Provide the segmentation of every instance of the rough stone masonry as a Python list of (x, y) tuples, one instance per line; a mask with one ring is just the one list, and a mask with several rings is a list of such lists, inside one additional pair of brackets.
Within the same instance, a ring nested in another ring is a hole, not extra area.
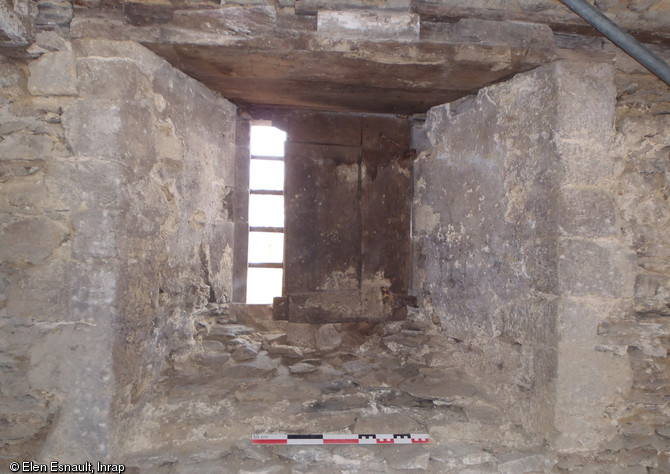
[[(662, 473), (670, 471), (670, 89), (595, 35), (555, 1), (498, 2), (337, 0), (185, 2), (17, 0), (0, 4), (0, 470), (17, 461), (125, 464), (126, 472), (233, 472)], [(416, 158), (412, 168), (411, 294), (419, 301), (403, 321), (296, 322), (272, 320), (270, 308), (231, 303), (235, 242), (235, 158), (240, 155), (238, 105), (327, 109), (360, 121), (360, 113), (414, 113)], [(430, 445), (402, 447), (254, 447), (248, 441), (257, 432), (398, 432), (429, 432)], [(668, 5), (663, 1), (627, 2), (612, 0), (597, 5), (668, 59)]]

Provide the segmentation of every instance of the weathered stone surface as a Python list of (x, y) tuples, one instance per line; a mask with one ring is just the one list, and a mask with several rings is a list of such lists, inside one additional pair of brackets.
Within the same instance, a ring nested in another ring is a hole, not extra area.
[[(51, 155), (54, 145), (54, 139), (47, 136), (34, 134), (24, 130), (11, 133), (0, 143), (0, 156), (2, 161), (9, 160), (17, 160), (24, 161), (44, 159)], [(28, 168), (35, 165), (30, 164)]]
[(67, 39), (53, 31), (39, 31), (35, 36), (35, 45), (43, 51), (41, 52), (56, 51), (71, 51), (71, 43)]
[(68, 51), (57, 51), (44, 54), (37, 60), (30, 64), (30, 76), (28, 80), (28, 89), (32, 95), (76, 95), (77, 89), (75, 70), (76, 68), (75, 59), (72, 53)]
[(508, 474), (525, 473), (534, 472), (532, 473), (543, 472), (547, 473), (550, 472), (556, 463), (556, 459), (538, 454), (525, 457), (521, 457), (503, 462), (499, 464), (498, 469), (500, 473)]
[(389, 452), (384, 454), (384, 457), (387, 462), (389, 467), (394, 469), (413, 470), (424, 470), (428, 469), (430, 457), (430, 452), (426, 451), (423, 447), (417, 446), (404, 448), (392, 448)]
[[(545, 61), (552, 54), (543, 48), (538, 50), (519, 47), (495, 46), (458, 41), (440, 44), (430, 42), (364, 41), (354, 54), (341, 51), (341, 44), (348, 41), (319, 37), (314, 34), (313, 49), (301, 50), (290, 44), (283, 52), (268, 51), (255, 45), (248, 45), (252, 52), (246, 53), (244, 65), (239, 62), (240, 52), (234, 48), (209, 44), (195, 47), (176, 44), (158, 44), (155, 39), (146, 38), (152, 50), (183, 68), (205, 84), (237, 102), (309, 108), (334, 111), (353, 110), (362, 112), (404, 114), (424, 113), (431, 106), (451, 101), (477, 91), (478, 85), (497, 81), (505, 72), (509, 75)], [(201, 57), (207, 57), (207, 61), (216, 65), (216, 70), (234, 70), (235, 74), (225, 75), (210, 73), (204, 74), (200, 67)], [(315, 73), (324, 62), (330, 65), (327, 77)], [(206, 38), (206, 43), (216, 43), (220, 38)], [(421, 87), (407, 88), (407, 83), (418, 83)], [(477, 71), (467, 72), (475, 63)], [(195, 56), (193, 48), (203, 51)], [(235, 47), (242, 47), (241, 42), (235, 41)], [(447, 57), (451, 64), (443, 64)], [(283, 44), (279, 38), (274, 44)]]
[[(426, 127), (431, 146), (419, 159), (415, 167), (415, 283), (420, 291), (420, 303), (429, 306), (453, 334), (477, 344), (473, 332), (500, 338), (500, 342), (486, 350), (485, 365), (499, 361), (498, 369), (504, 371), (517, 364), (525, 364), (535, 372), (509, 376), (522, 391), (539, 389), (538, 382), (556, 384), (556, 391), (547, 390), (545, 400), (528, 400), (533, 416), (506, 411), (541, 432), (556, 426), (561, 433), (556, 445), (563, 450), (594, 448), (601, 438), (615, 436), (610, 426), (603, 422), (608, 405), (620, 404), (630, 388), (630, 364), (624, 349), (599, 352), (598, 324), (606, 318), (619, 299), (633, 297), (635, 269), (632, 253), (622, 238), (616, 198), (608, 184), (613, 178), (613, 70), (606, 65), (557, 64), (550, 76), (539, 70), (506, 84), (537, 95), (522, 94), (497, 86), (474, 98), (429, 111)], [(573, 311), (565, 299), (557, 306), (542, 298), (524, 309), (521, 304), (539, 291), (550, 294), (586, 298), (581, 309)], [(666, 353), (645, 336), (638, 343), (647, 356), (662, 356)], [(546, 127), (557, 132), (557, 147), (552, 146)], [(559, 108), (549, 112), (543, 104), (557, 99)], [(609, 343), (620, 347), (622, 339), (613, 334)], [(490, 236), (501, 236), (508, 232), (510, 237), (503, 243)], [(539, 115), (545, 132), (536, 126)], [(515, 133), (523, 122), (524, 134)], [(477, 140), (469, 141), (475, 127)], [(523, 97), (524, 106), (515, 102)]]
[(149, 171), (155, 163), (155, 151), (151, 143), (152, 133), (152, 112), (147, 103), (137, 102), (119, 102), (90, 100), (77, 100), (66, 109), (63, 116), (63, 123), (68, 144), (75, 154), (83, 156), (95, 156), (121, 159), (140, 173)]
[[(102, 159), (90, 159), (85, 158), (76, 160), (51, 160), (44, 179), (44, 184), (48, 192), (48, 198), (41, 205), (48, 209), (62, 211), (76, 211), (84, 202), (89, 210), (95, 209), (120, 210), (124, 201), (121, 191), (122, 187), (128, 183), (123, 174), (123, 166), (117, 162), (112, 162)], [(94, 228), (88, 230), (94, 233)]]
[[(505, 92), (493, 88), (432, 115), (429, 122), (452, 126), (447, 135), (439, 126), (431, 130), (436, 163), (420, 162), (416, 193), (426, 198), (428, 188), (440, 190), (416, 206), (416, 227), (426, 247), (415, 254), (415, 283), (426, 313), (405, 323), (338, 324), (339, 345), (330, 348), (326, 329), (273, 322), (265, 313), (238, 308), (217, 323), (241, 322), (246, 332), (229, 331), (196, 345), (193, 324), (202, 308), (230, 298), (231, 214), (225, 201), (231, 188), (234, 107), (132, 43), (85, 40), (73, 47), (78, 69), (76, 96), (63, 96), (48, 84), (25, 83), (30, 60), (3, 61), (0, 70), (0, 211), (8, 223), (30, 220), (53, 222), (64, 237), (53, 253), (49, 227), (34, 226), (35, 253), (15, 242), (20, 258), (5, 249), (0, 279), (1, 385), (0, 416), (12, 438), (0, 442), (0, 457), (43, 460), (119, 456), (140, 471), (216, 472), (224, 459), (230, 472), (377, 471), (419, 468), (434, 472), (498, 472), (549, 471), (556, 446), (564, 451), (555, 470), (594, 472), (663, 472), (668, 469), (668, 321), (668, 110), (667, 94), (645, 73), (618, 55), (618, 91), (612, 87), (610, 66), (565, 66), (515, 78)], [(469, 4), (470, 15), (493, 23), (462, 22), (463, 2), (413, 2), (410, 7), (423, 18), (421, 41), (402, 46), (394, 40), (333, 40), (316, 35), (316, 17), (292, 18), (291, 2), (281, 2), (283, 18), (245, 9), (259, 0), (224, 2), (243, 7), (226, 19), (216, 1), (148, 5), (142, 0), (119, 6), (82, 0), (77, 2), (78, 28), (89, 36), (115, 35), (180, 46), (164, 46), (175, 62), (246, 101), (364, 110), (419, 111), (549, 59), (547, 28), (499, 21), (555, 18), (568, 11), (546, 0), (504, 5), (492, 0)], [(385, 417), (374, 430), (391, 431), (394, 420), (431, 433), (431, 444), (401, 457), (383, 448), (254, 449), (248, 446), (249, 435), (266, 430), (349, 432), (373, 412)], [(660, 25), (666, 9), (658, 2), (630, 5), (608, 0), (597, 6), (619, 19)], [(73, 11), (72, 2), (40, 1), (39, 27), (66, 32)], [(294, 7), (408, 9), (409, 1), (297, 1)], [(379, 184), (409, 170), (384, 168), (385, 156), (373, 154), (357, 173)], [(70, 52), (67, 37), (40, 38), (30, 54)], [(108, 134), (96, 119), (108, 108), (118, 107), (119, 135)], [(343, 135), (347, 145), (378, 148), (385, 134)], [(375, 302), (394, 277), (381, 274), (367, 296)], [(251, 357), (261, 339), (281, 349)], [(295, 363), (319, 368), (305, 375), (290, 373)], [(563, 49), (582, 40), (561, 34), (556, 43)], [(77, 123), (75, 101), (93, 104)], [(447, 391), (460, 383), (470, 388), (457, 397)], [(572, 20), (561, 32), (585, 31)], [(382, 194), (369, 202), (393, 207)], [(332, 286), (348, 279), (346, 272), (327, 282)], [(196, 31), (212, 20), (212, 34)], [(634, 257), (637, 267), (617, 275)], [(449, 253), (431, 253), (430, 242)], [(179, 8), (180, 27), (170, 24)], [(577, 265), (584, 254), (594, 262)]]
[[(476, 357), (469, 359), (470, 374), (479, 373), (493, 383), (498, 375), (507, 374), (500, 382), (509, 387), (509, 380), (517, 381), (515, 390), (526, 391), (541, 380), (554, 362), (551, 350), (540, 356), (539, 349), (554, 347), (557, 335), (552, 324), (555, 309), (542, 297), (530, 304), (537, 292), (553, 293), (557, 285), (555, 208), (548, 198), (558, 190), (558, 160), (545, 128), (556, 121), (544, 104), (551, 100), (552, 88), (545, 83), (553, 75), (547, 70), (538, 70), (500, 86), (483, 91), (478, 96), (430, 110), (425, 125), (430, 146), (414, 164), (413, 260), (414, 287), (421, 306), (430, 308), (450, 335), (475, 346), (484, 345), (481, 361)], [(519, 419), (528, 430), (540, 432), (553, 424), (550, 389), (544, 396), (529, 395), (527, 410), (511, 409), (524, 396), (518, 393), (506, 409), (508, 415)], [(433, 389), (414, 393), (421, 396), (458, 400), (472, 395), (472, 385), (464, 390), (457, 375), (449, 379), (431, 377)], [(525, 365), (528, 369), (518, 372), (513, 368)], [(501, 338), (499, 343), (489, 344), (492, 338)], [(505, 404), (502, 398), (496, 397), (495, 402)], [(427, 383), (418, 378), (420, 387)]]
[(633, 256), (625, 249), (618, 245), (601, 245), (594, 242), (577, 239), (569, 239), (561, 238), (560, 243), (558, 268), (561, 292), (568, 295), (576, 296), (627, 297), (632, 296), (633, 289), (634, 267)]
[[(26, 391), (8, 404), (20, 411), (20, 398), (27, 394), (35, 400), (36, 417), (25, 432), (29, 438), (13, 440), (10, 448), (53, 458), (83, 459), (83, 450), (102, 458), (122, 440), (116, 434), (135, 421), (132, 411), (155, 381), (166, 355), (184, 350), (193, 334), (190, 313), (211, 298), (228, 299), (231, 287), (229, 217), (221, 214), (220, 195), (232, 186), (233, 134), (234, 107), (175, 70), (136, 44), (86, 40), (70, 48), (68, 42), (54, 33), (39, 39), (40, 48), (49, 51), (22, 69), (31, 72), (27, 82), (16, 68), (2, 68), (2, 101), (24, 98), (14, 107), (2, 107), (3, 186), (0, 208), (3, 213), (3, 260), (10, 276), (3, 282), (2, 317), (19, 318), (36, 336), (10, 351), (31, 363), (24, 368), (30, 382)], [(206, 372), (231, 358), (214, 352), (187, 366)], [(236, 370), (267, 374), (269, 361), (261, 357), (259, 365)], [(77, 356), (59, 355), (63, 351), (73, 354), (69, 341), (91, 331), (91, 338), (75, 343)], [(236, 353), (236, 359), (246, 360), (257, 346), (253, 342)], [(53, 16), (49, 27), (62, 33), (66, 19)], [(190, 217), (195, 213), (202, 216), (194, 227)], [(52, 330), (42, 346), (37, 338)], [(217, 123), (217, 130), (209, 130), (203, 123)], [(41, 408), (46, 400), (53, 407), (45, 411)], [(162, 66), (160, 82), (154, 76)], [(89, 351), (96, 356), (78, 355)]]
[(84, 260), (87, 258), (115, 258), (119, 257), (119, 250), (117, 240), (117, 234), (115, 230), (119, 221), (119, 217), (117, 213), (104, 210), (92, 210), (75, 213), (72, 216), (75, 233), (73, 239), (73, 255), (77, 258)]
[(292, 358), (303, 358), (303, 352), (297, 347), (279, 344), (273, 344), (265, 348), (270, 355), (278, 355), (287, 357)]
[(638, 273), (635, 283), (635, 293), (636, 311), (641, 314), (660, 315), (670, 315), (670, 275), (657, 274), (651, 273)]
[(370, 10), (380, 9), (403, 10), (409, 9), (409, 0), (295, 0), (295, 5), (296, 13), (301, 14), (315, 14), (320, 11), (327, 10), (361, 9)]
[(555, 139), (557, 150), (561, 155), (564, 168), (563, 181), (567, 184), (600, 184), (614, 174), (614, 157), (612, 151), (612, 145), (614, 138), (614, 129), (616, 90), (613, 81), (613, 67), (607, 64), (593, 65), (586, 70), (580, 65), (567, 62), (557, 66), (557, 84), (567, 92), (559, 97), (557, 104), (558, 110)]
[(311, 373), (317, 370), (317, 366), (310, 364), (301, 362), (293, 365), (289, 366), (290, 373), (295, 374), (304, 374)]
[(249, 35), (266, 33), (267, 29), (275, 27), (276, 17), (276, 9), (272, 6), (263, 5), (246, 7), (238, 6), (228, 6), (218, 9), (207, 9), (191, 11), (183, 10), (174, 13), (174, 26), (185, 29), (190, 28), (197, 30), (206, 29), (207, 32), (222, 36), (244, 37)]
[(560, 448), (576, 446), (595, 448), (602, 438), (606, 439), (614, 435), (614, 429), (602, 415), (607, 405), (617, 402), (629, 392), (632, 381), (632, 374), (627, 357), (595, 351), (593, 347), (597, 344), (598, 324), (613, 311), (610, 305), (585, 304), (565, 297), (559, 306), (560, 324), (559, 332), (561, 336), (558, 348), (558, 379), (556, 401), (556, 427), (562, 433), (557, 443)]
[(256, 343), (243, 339), (238, 338), (231, 341), (230, 340), (230, 344), (234, 346), (235, 348), (231, 354), (232, 358), (236, 361), (241, 361), (250, 360), (256, 357), (260, 348), (260, 344)]
[(40, 264), (62, 245), (69, 233), (67, 228), (63, 224), (45, 217), (17, 218), (10, 218), (4, 217), (0, 223), (0, 259), (4, 261), (19, 264)]
[(80, 97), (99, 99), (106, 99), (129, 100), (141, 98), (149, 92), (150, 85), (149, 79), (142, 71), (136, 62), (126, 58), (109, 58), (85, 57), (77, 61), (79, 88)]
[(323, 351), (333, 350), (341, 345), (342, 339), (336, 328), (331, 324), (321, 325), (315, 334), (316, 348)]
[(69, 31), (70, 22), (73, 18), (74, 8), (72, 3), (67, 0), (38, 0), (37, 5), (38, 13), (34, 23), (42, 29), (51, 30), (58, 30)]
[(32, 20), (31, 16), (33, 12), (31, 2), (23, 0), (19, 0), (12, 2), (3, 2), (0, 6), (0, 46), (9, 47), (23, 47), (27, 46), (32, 38), (33, 30)]
[(223, 371), (222, 376), (240, 379), (261, 376), (266, 376), (273, 374), (278, 364), (268, 357), (267, 353), (259, 352), (252, 362), (244, 362), (239, 364), (226, 367)]
[(592, 238), (614, 236), (618, 235), (616, 205), (613, 195), (600, 189), (587, 189), (564, 187), (561, 190), (560, 216), (559, 227), (562, 234), (569, 236), (579, 236)]
[(309, 348), (314, 346), (315, 342), (315, 331), (318, 328), (311, 324), (291, 323), (287, 329), (287, 338), (288, 344), (301, 348)]
[(415, 41), (419, 39), (419, 19), (418, 15), (403, 12), (363, 11), (349, 10), (351, 11), (319, 11), (318, 18), (317, 34), (325, 37), (339, 39), (349, 39), (353, 38), (364, 39), (372, 37), (378, 40)]

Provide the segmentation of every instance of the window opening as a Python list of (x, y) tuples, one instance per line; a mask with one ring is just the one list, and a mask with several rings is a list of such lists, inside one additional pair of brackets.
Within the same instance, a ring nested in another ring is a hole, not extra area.
[(272, 126), (251, 124), (250, 143), (251, 158), (250, 163), (249, 232), (247, 280), (247, 304), (271, 304), (275, 296), (282, 296), (283, 284), (284, 222), (284, 145), (286, 138), (286, 133)]

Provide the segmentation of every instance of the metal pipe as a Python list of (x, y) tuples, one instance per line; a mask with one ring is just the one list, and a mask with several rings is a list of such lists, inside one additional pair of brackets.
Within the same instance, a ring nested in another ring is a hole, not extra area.
[(623, 30), (614, 22), (585, 0), (559, 0), (602, 33), (606, 37), (627, 53), (642, 65), (670, 86), (670, 66), (662, 59), (656, 55), (648, 48)]

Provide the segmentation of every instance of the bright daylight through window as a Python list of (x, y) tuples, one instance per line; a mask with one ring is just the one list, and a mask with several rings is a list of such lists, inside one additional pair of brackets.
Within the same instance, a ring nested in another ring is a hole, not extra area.
[(262, 125), (252, 125), (250, 145), (251, 154), (250, 173), (248, 270), (247, 277), (247, 304), (271, 304), (274, 296), (282, 296), (283, 278), (284, 216), (284, 143), (286, 139), (286, 133), (274, 127)]

